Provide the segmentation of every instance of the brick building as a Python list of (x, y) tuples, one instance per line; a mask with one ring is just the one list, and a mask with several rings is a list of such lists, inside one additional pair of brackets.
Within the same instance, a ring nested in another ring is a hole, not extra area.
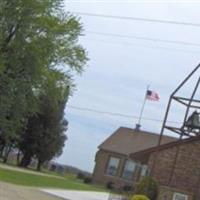
[(136, 152), (130, 155), (130, 159), (137, 160), (140, 164), (147, 165), (150, 171), (150, 175), (155, 178), (160, 185), (159, 200), (189, 200), (193, 199), (198, 200), (200, 199), (200, 136), (196, 136), (198, 137), (194, 137), (173, 142), (159, 146), (150, 148), (145, 150)]
[[(148, 175), (149, 171), (147, 163), (142, 163), (139, 161), (134, 159), (130, 159), (129, 155), (150, 148), (157, 146), (159, 138), (159, 135), (154, 133), (122, 127), (120, 127), (107, 139), (99, 146), (99, 150), (96, 155), (95, 162), (96, 162), (93, 174), (93, 182), (102, 184), (113, 183), (115, 187), (122, 187), (128, 185), (132, 186), (143, 176)], [(164, 136), (162, 142), (162, 144), (168, 143), (176, 140), (175, 138)]]

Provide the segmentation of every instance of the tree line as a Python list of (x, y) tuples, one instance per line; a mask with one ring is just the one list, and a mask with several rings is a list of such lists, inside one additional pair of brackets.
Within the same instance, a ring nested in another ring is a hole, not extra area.
[(28, 166), (33, 158), (38, 159), (38, 164), (37, 169), (40, 170), (41, 165), (45, 162), (61, 154), (66, 138), (66, 132), (68, 125), (64, 112), (66, 104), (75, 87), (72, 75), (76, 73), (80, 74), (88, 59), (86, 50), (80, 45), (78, 40), (83, 31), (83, 27), (78, 18), (69, 13), (64, 11), (64, 0), (1, 0), (0, 3), (0, 155), (5, 163), (11, 151), (18, 150), (18, 164), (24, 167)]

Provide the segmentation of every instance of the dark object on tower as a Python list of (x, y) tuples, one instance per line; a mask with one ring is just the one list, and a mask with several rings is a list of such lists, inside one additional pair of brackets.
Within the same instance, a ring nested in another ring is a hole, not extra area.
[[(161, 144), (162, 138), (163, 135), (165, 130), (168, 130), (178, 134), (180, 139), (188, 137), (193, 137), (199, 135), (200, 135), (200, 125), (199, 114), (196, 109), (200, 109), (200, 102), (199, 98), (195, 99), (195, 96), (199, 87), (200, 81), (200, 76), (197, 76), (196, 84), (193, 87), (191, 96), (189, 98), (187, 97), (179, 96), (178, 93), (181, 89), (184, 89), (184, 87), (189, 81), (189, 80), (193, 78), (195, 74), (200, 68), (200, 63), (182, 82), (174, 91), (170, 96), (165, 116), (162, 127), (160, 136), (159, 145)], [(168, 121), (168, 117), (169, 113), (172, 109), (171, 106), (174, 101), (184, 106), (185, 110), (184, 117), (182, 124), (176, 124), (172, 126)], [(189, 117), (189, 112), (190, 114), (192, 111), (192, 113)]]
[(183, 127), (184, 129), (184, 126), (190, 131), (194, 130), (195, 129), (200, 130), (200, 127), (199, 114), (197, 111), (194, 111), (191, 116), (190, 115), (188, 119), (185, 123)]

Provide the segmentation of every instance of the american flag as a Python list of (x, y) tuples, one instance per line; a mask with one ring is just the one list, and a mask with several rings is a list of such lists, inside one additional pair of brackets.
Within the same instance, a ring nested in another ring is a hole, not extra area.
[(158, 93), (154, 91), (148, 90), (147, 89), (146, 98), (147, 99), (153, 101), (159, 101), (160, 98), (159, 97)]

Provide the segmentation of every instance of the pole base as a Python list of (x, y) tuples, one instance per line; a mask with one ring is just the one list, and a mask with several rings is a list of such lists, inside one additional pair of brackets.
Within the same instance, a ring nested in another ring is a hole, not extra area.
[(139, 131), (141, 127), (141, 125), (140, 124), (136, 124), (135, 130), (138, 130)]

